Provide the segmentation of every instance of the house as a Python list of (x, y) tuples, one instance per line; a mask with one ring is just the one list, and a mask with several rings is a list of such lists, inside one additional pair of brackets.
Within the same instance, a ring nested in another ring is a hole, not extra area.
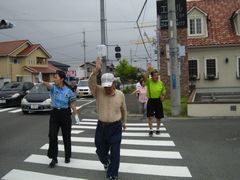
[(70, 69), (70, 65), (69, 65), (55, 61), (48, 61), (48, 63), (56, 67), (66, 73), (68, 70), (69, 67)]
[[(187, 26), (179, 27), (178, 25), (177, 34), (177, 42), (182, 46), (186, 46), (186, 56), (179, 59), (180, 84), (182, 96), (188, 96), (190, 91), (191, 93), (188, 105), (188, 116), (240, 116), (240, 31), (240, 0), (187, 0)], [(167, 57), (166, 45), (169, 40), (169, 33), (167, 28), (161, 28), (160, 33), (160, 75), (167, 88), (168, 95), (170, 96), (170, 64), (169, 60)], [(178, 4), (176, 11), (178, 17), (184, 17), (182, 9)], [(162, 17), (167, 19), (167, 15)]]
[(189, 73), (189, 77), (191, 80), (195, 80), (195, 84), (196, 88), (240, 88), (240, 70), (239, 72), (240, 64), (240, 0), (218, 0), (217, 3), (211, 0), (203, 0), (199, 1), (194, 1), (188, 2), (188, 53)]
[(216, 1), (210, 0), (204, 0), (192, 1), (194, 0), (187, 2), (188, 32), (188, 59), (190, 84), (194, 89), (188, 104), (188, 116), (240, 116), (240, 0), (220, 0)]
[(53, 74), (59, 69), (48, 63), (48, 59), (50, 59), (51, 55), (39, 44), (33, 44), (28, 40), (18, 40), (15, 41), (0, 42), (0, 77), (2, 80), (17, 81), (27, 81), (36, 82), (38, 73), (42, 72), (44, 80), (49, 81), (53, 81)]

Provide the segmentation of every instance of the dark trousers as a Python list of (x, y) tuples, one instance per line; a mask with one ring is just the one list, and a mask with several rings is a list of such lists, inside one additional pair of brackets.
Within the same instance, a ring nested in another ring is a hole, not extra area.
[[(110, 164), (107, 171), (107, 177), (114, 176), (118, 176), (118, 171), (120, 163), (120, 148), (122, 136), (122, 125), (121, 121), (109, 124), (105, 124), (99, 121), (98, 122), (95, 135), (95, 140), (96, 152), (98, 156), (98, 157), (102, 164), (108, 164), (109, 161), (111, 163)], [(110, 155), (109, 153), (110, 150)]]
[(59, 128), (61, 127), (65, 153), (65, 158), (70, 158), (71, 156), (71, 126), (72, 122), (71, 117), (71, 110), (69, 109), (53, 109), (50, 116), (49, 127), (49, 142), (48, 157), (52, 159), (57, 159), (58, 153), (58, 136)]

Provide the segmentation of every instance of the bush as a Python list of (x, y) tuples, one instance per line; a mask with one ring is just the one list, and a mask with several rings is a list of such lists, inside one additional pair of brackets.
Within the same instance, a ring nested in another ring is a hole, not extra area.
[[(171, 100), (170, 98), (166, 98), (163, 103), (163, 107), (164, 113), (166, 116), (171, 116)], [(187, 116), (187, 103), (188, 97), (184, 96), (182, 97), (181, 98), (181, 111), (180, 116), (185, 117)]]

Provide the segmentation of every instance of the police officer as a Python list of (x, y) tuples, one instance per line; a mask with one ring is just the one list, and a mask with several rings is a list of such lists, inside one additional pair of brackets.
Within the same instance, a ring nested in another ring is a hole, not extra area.
[(70, 162), (71, 154), (71, 127), (72, 123), (71, 114), (71, 108), (72, 110), (77, 124), (79, 121), (75, 103), (76, 99), (75, 95), (68, 85), (64, 80), (66, 76), (64, 72), (62, 71), (57, 71), (55, 75), (54, 76), (54, 84), (51, 84), (42, 80), (41, 74), (39, 74), (39, 82), (43, 83), (50, 91), (50, 95), (52, 102), (52, 111), (50, 116), (49, 127), (49, 142), (48, 157), (52, 160), (49, 165), (50, 168), (54, 168), (55, 166), (58, 162), (57, 158), (58, 154), (58, 140), (57, 135), (58, 137), (59, 128), (61, 128), (63, 138), (65, 154), (65, 163), (69, 163)]

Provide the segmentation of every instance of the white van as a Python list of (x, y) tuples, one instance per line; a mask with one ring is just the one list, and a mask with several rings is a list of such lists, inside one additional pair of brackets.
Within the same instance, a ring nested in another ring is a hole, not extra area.
[(88, 80), (80, 80), (77, 86), (77, 91), (76, 89), (77, 97), (81, 97), (92, 96), (92, 94), (88, 85)]

